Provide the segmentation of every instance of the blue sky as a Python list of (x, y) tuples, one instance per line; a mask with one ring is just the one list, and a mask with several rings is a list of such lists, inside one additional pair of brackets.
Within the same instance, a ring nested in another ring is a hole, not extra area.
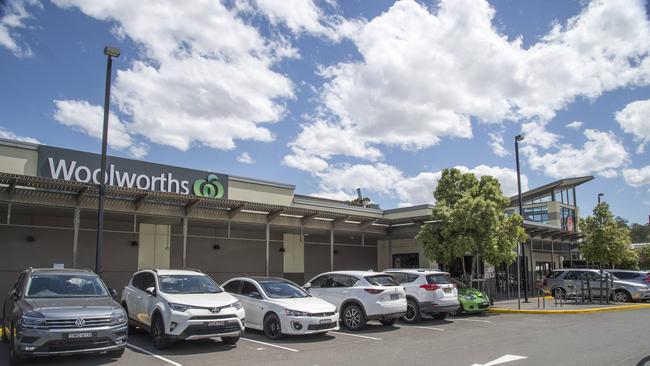
[(123, 51), (114, 64), (110, 154), (169, 164), (295, 184), (297, 193), (345, 199), (358, 188), (385, 208), (432, 202), (431, 193), (443, 168), (456, 166), (480, 174), (490, 174), (499, 178), (507, 195), (515, 192), (513, 137), (519, 133), (527, 133), (522, 146), (522, 169), (525, 185), (532, 188), (563, 177), (593, 175), (597, 178), (578, 189), (578, 202), (584, 215), (592, 210), (598, 192), (602, 192), (616, 214), (635, 222), (647, 222), (650, 209), (650, 161), (646, 144), (650, 139), (650, 25), (645, 1), (492, 0), (404, 1), (355, 0), (245, 0), (172, 2), (163, 6), (148, 1), (8, 0), (0, 15), (0, 136), (36, 140), (44, 144), (97, 152), (99, 147), (105, 64), (104, 45), (114, 45)]

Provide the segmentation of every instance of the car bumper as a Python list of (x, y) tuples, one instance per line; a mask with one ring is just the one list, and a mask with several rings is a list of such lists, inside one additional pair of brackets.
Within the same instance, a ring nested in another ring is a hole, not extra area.
[(635, 300), (641, 301), (650, 300), (650, 291), (648, 291), (642, 292), (638, 291), (632, 294), (632, 298)]
[[(38, 356), (61, 355), (92, 353), (102, 352), (120, 349), (125, 347), (127, 342), (127, 323), (121, 325), (113, 326), (89, 328), (61, 329), (43, 329), (17, 328), (16, 331), (15, 343), (17, 348), (16, 352), (22, 356)], [(70, 339), (69, 334), (92, 333), (90, 337)]]
[(385, 302), (377, 302), (371, 305), (373, 306), (366, 309), (366, 318), (369, 320), (380, 320), (384, 319), (387, 320), (402, 317), (406, 313), (407, 303), (406, 299), (405, 298), (393, 301)]
[(419, 303), (420, 307), (420, 312), (424, 314), (433, 314), (457, 311), (460, 305), (457, 301), (452, 302), (439, 303), (429, 302), (423, 302)]
[(166, 337), (173, 340), (186, 340), (201, 339), (217, 337), (233, 337), (240, 336), (244, 331), (245, 327), (244, 308), (219, 314), (213, 314), (206, 310), (201, 310), (181, 312), (172, 311), (167, 326)]
[(323, 333), (329, 331), (334, 331), (339, 330), (338, 320), (339, 314), (337, 313), (331, 316), (321, 317), (295, 317), (289, 316), (282, 319), (282, 333), (290, 335), (303, 335), (319, 333)]
[(460, 301), (461, 306), (463, 311), (466, 312), (470, 313), (475, 312), (481, 312), (486, 311), (489, 307), (490, 306), (489, 301), (485, 300), (487, 301)]

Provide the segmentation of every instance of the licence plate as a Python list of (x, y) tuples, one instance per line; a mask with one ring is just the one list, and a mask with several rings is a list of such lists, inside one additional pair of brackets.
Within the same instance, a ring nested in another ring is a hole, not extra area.
[(446, 293), (450, 293), (451, 292), (451, 288), (444, 288), (444, 292)]
[(206, 325), (210, 327), (215, 327), (222, 326), (226, 323), (223, 321), (211, 321), (206, 323)]
[(328, 324), (332, 323), (332, 320), (330, 319), (323, 319), (319, 320), (319, 323), (322, 324)]
[(67, 336), (68, 339), (88, 338), (93, 337), (93, 332), (82, 332), (80, 333), (68, 333)]
[(395, 300), (400, 298), (399, 294), (391, 294), (391, 297), (390, 295), (391, 300)]

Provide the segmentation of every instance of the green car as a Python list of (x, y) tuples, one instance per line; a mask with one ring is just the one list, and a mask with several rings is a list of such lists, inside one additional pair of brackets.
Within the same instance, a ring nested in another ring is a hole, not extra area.
[(486, 311), (490, 305), (489, 297), (484, 293), (476, 289), (472, 288), (457, 280), (451, 279), (452, 282), (457, 286), (459, 302), (461, 306), (460, 307), (456, 314), (463, 313), (480, 313)]

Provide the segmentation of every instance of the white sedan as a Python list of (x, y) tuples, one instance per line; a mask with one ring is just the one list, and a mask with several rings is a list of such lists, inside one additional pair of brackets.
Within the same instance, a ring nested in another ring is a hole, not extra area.
[(277, 339), (284, 334), (291, 335), (300, 335), (339, 330), (338, 322), (339, 316), (335, 306), (319, 298), (312, 296), (294, 283), (285, 279), (268, 277), (237, 277), (229, 280), (223, 284), (224, 289), (236, 297), (242, 304), (246, 313), (245, 327), (262, 330), (269, 339)]

